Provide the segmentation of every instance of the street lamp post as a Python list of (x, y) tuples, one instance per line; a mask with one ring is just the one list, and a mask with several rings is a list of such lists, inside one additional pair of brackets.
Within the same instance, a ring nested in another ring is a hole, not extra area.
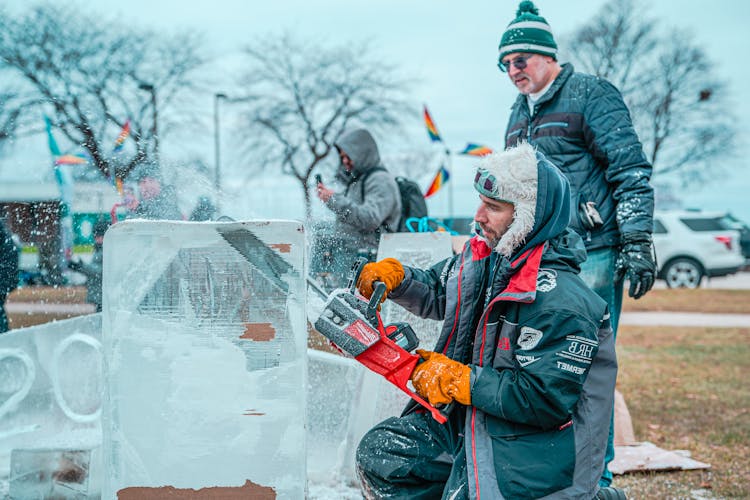
[(228, 98), (226, 94), (222, 93), (216, 93), (214, 96), (214, 125), (215, 159), (215, 180), (214, 178), (216, 195), (215, 204), (218, 214), (220, 203), (221, 178), (220, 159), (220, 131), (219, 108), (219, 103), (220, 101)]
[(143, 83), (139, 85), (139, 89), (150, 92), (151, 94), (151, 99), (152, 115), (153, 119), (151, 132), (154, 144), (153, 149), (154, 162), (158, 168), (159, 164), (158, 132), (157, 127), (157, 109), (156, 90), (153, 84)]

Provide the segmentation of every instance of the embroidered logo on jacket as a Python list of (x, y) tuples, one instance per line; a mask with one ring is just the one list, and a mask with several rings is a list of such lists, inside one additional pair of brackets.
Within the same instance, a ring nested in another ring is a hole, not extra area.
[(569, 335), (565, 337), (568, 342), (567, 348), (556, 353), (557, 356), (563, 357), (576, 362), (590, 365), (595, 354), (598, 348), (598, 342), (594, 340), (579, 336), (573, 335)]
[(517, 341), (517, 344), (521, 350), (528, 350), (532, 349), (537, 346), (541, 339), (542, 339), (543, 333), (539, 330), (534, 329), (530, 327), (525, 326), (521, 328), (521, 331)]
[(516, 358), (518, 362), (521, 367), (525, 367), (537, 361), (542, 358), (538, 357), (525, 355), (516, 354)]
[(500, 337), (498, 343), (498, 348), (499, 350), (508, 351), (510, 350), (510, 342), (508, 337)]
[(443, 286), (446, 286), (448, 279), (455, 275), (455, 261), (448, 260), (445, 265), (441, 271), (440, 277), (440, 281)]
[(544, 292), (548, 292), (556, 288), (557, 282), (556, 284), (557, 271), (550, 269), (544, 269), (540, 268), (538, 272), (537, 279), (537, 291)]

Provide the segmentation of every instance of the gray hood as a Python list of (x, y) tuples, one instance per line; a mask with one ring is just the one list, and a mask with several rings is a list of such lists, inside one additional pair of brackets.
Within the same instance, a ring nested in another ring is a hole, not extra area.
[(343, 135), (335, 144), (337, 150), (342, 151), (348, 155), (352, 161), (353, 165), (353, 177), (359, 177), (365, 172), (380, 165), (380, 158), (378, 149), (375, 141), (371, 134), (365, 129), (357, 129)]

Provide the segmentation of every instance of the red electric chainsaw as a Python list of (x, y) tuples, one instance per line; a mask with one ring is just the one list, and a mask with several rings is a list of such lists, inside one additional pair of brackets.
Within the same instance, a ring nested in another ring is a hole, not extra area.
[(443, 411), (436, 408), (410, 389), (407, 384), (415, 367), (421, 360), (420, 356), (411, 352), (418, 346), (419, 340), (409, 324), (403, 322), (384, 325), (379, 313), (378, 307), (386, 291), (386, 285), (376, 281), (373, 293), (369, 301), (357, 292), (356, 285), (360, 273), (367, 260), (359, 259), (354, 263), (350, 272), (348, 287), (334, 290), (328, 297), (322, 313), (315, 323), (315, 328), (345, 354), (349, 355), (371, 370), (381, 375), (428, 410), (439, 423), (447, 422), (447, 408)]

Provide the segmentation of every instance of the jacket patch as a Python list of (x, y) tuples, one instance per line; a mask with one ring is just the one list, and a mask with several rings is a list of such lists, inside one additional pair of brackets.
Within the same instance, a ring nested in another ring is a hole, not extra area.
[(455, 269), (454, 260), (448, 260), (442, 270), (439, 278), (442, 285), (445, 287), (449, 278), (453, 277), (455, 274)]
[(563, 362), (557, 360), (557, 368), (561, 370), (567, 371), (579, 375), (585, 374), (586, 369), (578, 366)]
[(537, 277), (537, 291), (544, 292), (548, 292), (556, 288), (557, 284), (556, 280), (557, 276), (557, 272), (555, 270), (545, 269), (540, 268)]
[(537, 361), (542, 358), (538, 357), (525, 355), (516, 354), (516, 358), (518, 362), (521, 367), (525, 367)]
[(598, 346), (598, 342), (582, 337), (574, 335), (570, 335), (565, 338), (568, 340), (567, 348), (556, 353), (557, 355), (582, 364), (590, 364)]
[(525, 326), (521, 328), (521, 331), (517, 341), (517, 344), (521, 350), (528, 350), (532, 349), (537, 346), (542, 338), (543, 334), (540, 330), (537, 330), (530, 327)]

